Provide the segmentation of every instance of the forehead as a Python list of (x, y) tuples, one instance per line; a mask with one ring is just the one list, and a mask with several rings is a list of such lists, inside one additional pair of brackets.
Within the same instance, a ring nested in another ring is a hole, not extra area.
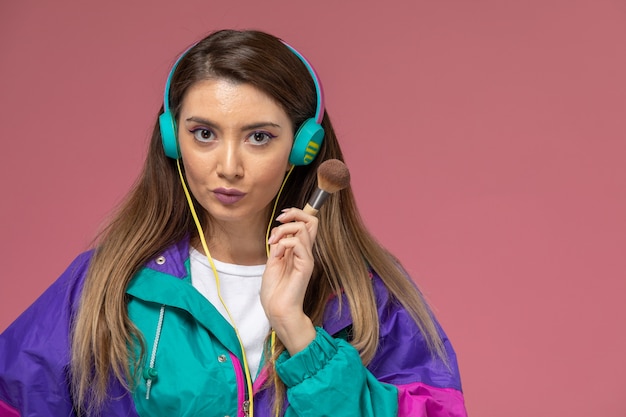
[(288, 118), (287, 114), (279, 103), (273, 97), (249, 83), (238, 82), (223, 78), (203, 80), (195, 83), (186, 91), (181, 104), (181, 115), (198, 112), (226, 116), (259, 116)]

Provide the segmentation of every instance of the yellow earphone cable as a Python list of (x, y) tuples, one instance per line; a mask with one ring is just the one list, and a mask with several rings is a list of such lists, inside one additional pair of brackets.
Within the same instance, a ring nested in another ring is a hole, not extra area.
[[(221, 295), (219, 276), (216, 268), (208, 248), (205, 237), (184, 178), (180, 164), (180, 159), (177, 159), (177, 167), (182, 186), (195, 224), (197, 228), (203, 249), (208, 260), (215, 277), (218, 297), (222, 305), (226, 311), (235, 331), (241, 349), (247, 388), (248, 390), (249, 412), (249, 416), (254, 417), (254, 407), (252, 381), (245, 351), (242, 340), (233, 318), (228, 308)], [(284, 179), (274, 203), (272, 212), (266, 233), (266, 241), (268, 241), (272, 223), (276, 211), (279, 198), (288, 179), (294, 168), (293, 164)], [(274, 353), (275, 333), (272, 329), (271, 338), (271, 345), (272, 357)], [(266, 243), (266, 253), (269, 258), (269, 245)]]
[[(278, 203), (279, 198), (282, 193), (283, 189), (295, 166), (296, 165), (291, 165), (290, 169), (286, 175), (280, 188), (277, 196), (275, 200), (272, 212), (266, 233), (266, 242), (269, 240), (269, 235), (271, 230), (271, 226), (275, 215)], [(272, 329), (270, 337), (270, 347), (271, 357), (274, 358), (275, 354), (275, 346), (276, 334), (274, 330)], [(269, 245), (266, 243), (266, 248), (267, 256), (269, 259)], [(276, 409), (275, 417), (278, 417), (278, 409)], [(274, 371), (274, 380), (278, 378)], [(275, 380), (275, 384), (278, 382)]]
[(186, 185), (180, 164), (180, 159), (177, 159), (177, 165), (178, 171), (183, 188), (196, 226), (198, 230), (201, 243), (215, 277), (218, 297), (223, 306), (226, 311), (237, 337), (241, 350), (248, 393), (249, 409), (249, 417), (254, 415), (253, 395), (252, 382), (246, 355), (242, 340), (239, 333), (232, 316), (221, 295), (219, 279), (218, 273), (209, 251), (203, 231), (195, 210), (190, 194)]
[[(272, 214), (271, 214), (266, 233), (266, 237), (265, 241), (267, 242), (269, 240), (269, 236), (271, 228), (276, 211), (279, 199), (282, 193), (284, 187), (293, 170), (296, 165), (291, 165), (291, 167), (287, 173), (285, 177), (279, 190), (273, 206)], [(269, 259), (269, 246), (266, 242), (266, 254)]]

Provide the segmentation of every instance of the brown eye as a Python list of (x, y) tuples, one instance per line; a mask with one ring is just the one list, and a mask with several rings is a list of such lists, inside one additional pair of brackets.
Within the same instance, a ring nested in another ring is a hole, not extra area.
[(203, 128), (199, 128), (190, 131), (194, 136), (195, 139), (201, 142), (208, 142), (214, 139), (214, 136), (211, 130)]
[(250, 144), (251, 143), (255, 145), (263, 145), (267, 143), (272, 139), (276, 136), (274, 136), (266, 132), (253, 132), (249, 137)]

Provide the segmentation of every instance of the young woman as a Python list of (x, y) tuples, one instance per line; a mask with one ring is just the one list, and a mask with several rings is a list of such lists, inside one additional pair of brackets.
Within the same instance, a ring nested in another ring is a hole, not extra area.
[(317, 169), (324, 160), (342, 158), (340, 147), (323, 104), (323, 94), (314, 71), (299, 53), (270, 34), (255, 31), (217, 31), (194, 45), (176, 63), (167, 82), (164, 102), (141, 177), (91, 251), (78, 256), (63, 275), (0, 336), (0, 416), (71, 415), (135, 416), (466, 416), (455, 354), (450, 343), (400, 263), (376, 242), (361, 222), (350, 187), (331, 195), (316, 217), (301, 210), (317, 188)]

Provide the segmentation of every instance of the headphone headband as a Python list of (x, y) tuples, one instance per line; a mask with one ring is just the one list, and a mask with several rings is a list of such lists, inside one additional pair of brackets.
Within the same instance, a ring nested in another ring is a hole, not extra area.
[(169, 111), (169, 94), (171, 86), (171, 82), (174, 73), (178, 66), (180, 62), (186, 55), (197, 43), (194, 43), (181, 54), (177, 59), (173, 65), (168, 75), (164, 91), (164, 113)]
[(316, 112), (314, 118), (318, 124), (322, 123), (325, 107), (324, 93), (323, 90), (322, 85), (316, 72), (314, 68), (306, 58), (299, 52), (289, 44), (281, 40), (281, 42), (291, 50), (302, 62), (306, 67), (310, 75), (314, 82), (316, 91)]
[[(289, 159), (290, 163), (294, 165), (307, 165), (315, 159), (323, 141), (324, 131), (321, 125), (324, 114), (324, 95), (321, 83), (313, 67), (307, 59), (292, 46), (281, 40), (284, 45), (305, 65), (314, 83), (316, 91), (316, 111), (314, 117), (304, 121), (295, 134), (291, 153)], [(159, 117), (159, 122), (164, 150), (167, 156), (174, 159), (179, 159), (181, 155), (178, 144), (177, 136), (176, 121), (169, 108), (169, 95), (173, 76), (180, 62), (197, 43), (191, 46), (180, 55), (173, 65), (168, 75), (165, 86), (163, 107), (164, 111)]]

